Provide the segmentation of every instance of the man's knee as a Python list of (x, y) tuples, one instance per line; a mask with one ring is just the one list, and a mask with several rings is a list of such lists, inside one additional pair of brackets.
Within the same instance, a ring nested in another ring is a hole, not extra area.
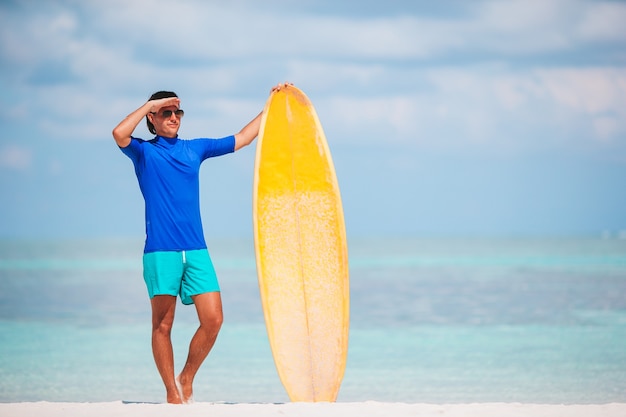
[(214, 331), (218, 330), (221, 328), (223, 321), (223, 313), (221, 299), (219, 293), (204, 293), (206, 294), (201, 294), (195, 297), (194, 300), (196, 306), (199, 319), (201, 326), (205, 327)]
[(221, 327), (223, 323), (223, 314), (221, 310), (220, 310), (218, 314), (215, 315), (212, 319), (214, 327), (219, 330)]
[(221, 310), (215, 311), (210, 314), (205, 314), (200, 320), (201, 327), (202, 326), (213, 331), (219, 331), (223, 323), (223, 314)]
[(162, 320), (164, 321), (157, 321), (153, 322), (153, 332), (155, 333), (159, 333), (168, 336), (172, 333), (171, 332), (173, 326), (173, 322), (168, 320), (168, 321)]
[(170, 334), (173, 325), (175, 309), (176, 298), (169, 296), (156, 296), (151, 300), (152, 306), (152, 320), (153, 332), (157, 332), (168, 335)]

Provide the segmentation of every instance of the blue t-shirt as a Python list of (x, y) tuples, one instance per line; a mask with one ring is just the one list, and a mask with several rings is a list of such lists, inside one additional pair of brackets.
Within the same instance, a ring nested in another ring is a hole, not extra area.
[(199, 190), (199, 171), (201, 163), (208, 158), (234, 152), (235, 142), (234, 136), (217, 139), (200, 139), (186, 140), (156, 136), (153, 140), (147, 141), (132, 137), (129, 146), (120, 149), (133, 161), (139, 185), (145, 201), (146, 239), (144, 253), (159, 251), (175, 251), (205, 249), (206, 245), (203, 233), (200, 213)]

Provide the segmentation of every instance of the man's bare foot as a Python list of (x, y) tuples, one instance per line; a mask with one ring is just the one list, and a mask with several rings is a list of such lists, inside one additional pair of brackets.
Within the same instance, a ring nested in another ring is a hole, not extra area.
[(180, 393), (180, 397), (183, 404), (190, 404), (194, 402), (193, 397), (193, 392), (192, 381), (187, 381), (183, 379), (182, 374), (176, 377), (176, 384)]
[(167, 389), (167, 403), (172, 404), (183, 404), (183, 403), (180, 391), (177, 389)]

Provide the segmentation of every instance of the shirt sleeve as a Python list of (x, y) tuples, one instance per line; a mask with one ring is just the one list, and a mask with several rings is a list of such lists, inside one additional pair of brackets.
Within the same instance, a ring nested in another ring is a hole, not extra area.
[(202, 160), (209, 158), (223, 155), (234, 152), (235, 148), (235, 139), (234, 135), (216, 139), (206, 138), (195, 139), (191, 141), (193, 145), (196, 149)]
[(142, 140), (137, 138), (131, 137), (131, 140), (128, 146), (121, 148), (120, 146), (120, 150), (134, 162), (138, 161), (140, 159), (143, 152), (143, 148), (141, 145)]

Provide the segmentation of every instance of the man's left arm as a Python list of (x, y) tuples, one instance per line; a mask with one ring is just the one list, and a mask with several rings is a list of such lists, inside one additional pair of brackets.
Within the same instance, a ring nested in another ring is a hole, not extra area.
[(238, 133), (234, 135), (235, 137), (235, 152), (245, 146), (249, 145), (258, 135), (260, 127), (262, 115), (263, 113), (261, 112), (251, 121)]

